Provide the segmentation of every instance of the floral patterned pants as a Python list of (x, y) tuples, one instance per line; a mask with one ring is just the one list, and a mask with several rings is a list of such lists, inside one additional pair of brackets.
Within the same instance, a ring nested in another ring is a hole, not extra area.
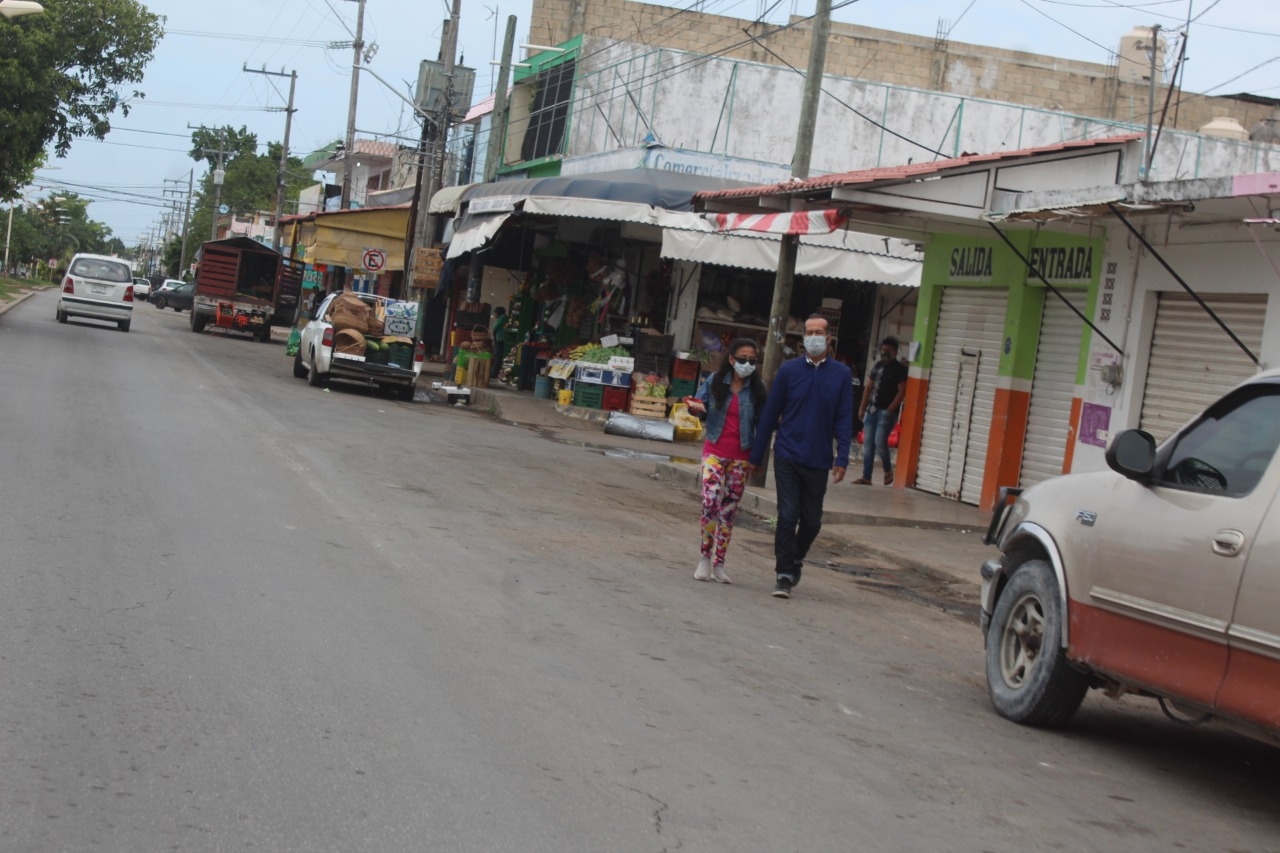
[(746, 485), (749, 463), (743, 460), (732, 460), (708, 455), (703, 458), (701, 485), (702, 502), (701, 525), (701, 554), (718, 566), (723, 565), (737, 510)]

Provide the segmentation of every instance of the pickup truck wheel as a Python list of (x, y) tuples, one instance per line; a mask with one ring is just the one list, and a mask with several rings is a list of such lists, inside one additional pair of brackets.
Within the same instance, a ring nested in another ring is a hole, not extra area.
[(396, 386), (394, 391), (396, 399), (406, 402), (413, 402), (416, 390), (416, 384), (409, 384), (411, 385)]
[(308, 375), (308, 384), (312, 387), (324, 387), (327, 383), (327, 376), (320, 373), (316, 365), (314, 357), (311, 360), (310, 369)]
[(988, 631), (986, 647), (986, 672), (991, 702), (1000, 715), (1015, 722), (1044, 727), (1056, 727), (1065, 724), (1080, 706), (1089, 686), (1088, 676), (1070, 666), (1061, 643), (1065, 614), (1061, 612), (1058, 583), (1052, 568), (1044, 560), (1029, 560), (1015, 569), (998, 599)]
[(205, 327), (206, 323), (206, 319), (202, 316), (196, 313), (193, 308), (190, 319), (190, 322), (193, 332), (201, 333)]
[(118, 321), (118, 327), (120, 331), (125, 333), (129, 332), (131, 322), (130, 320)]
[(293, 376), (296, 378), (306, 378), (308, 375), (308, 370), (302, 359), (300, 348), (299, 351), (295, 354), (293, 368)]

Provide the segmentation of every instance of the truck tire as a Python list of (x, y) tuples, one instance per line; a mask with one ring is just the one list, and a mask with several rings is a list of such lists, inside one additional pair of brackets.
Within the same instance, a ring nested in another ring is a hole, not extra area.
[(270, 343), (271, 339), (271, 328), (270, 324), (266, 324), (258, 337), (259, 341), (265, 343)]
[(294, 357), (293, 370), (293, 376), (296, 378), (306, 378), (308, 375), (308, 370), (302, 359), (300, 348)]
[(413, 402), (416, 391), (416, 382), (410, 384), (395, 387), (395, 395), (396, 399), (406, 402)]
[(308, 375), (308, 384), (312, 387), (324, 387), (327, 383), (328, 377), (320, 373), (317, 366), (313, 355), (311, 360), (310, 369)]
[(206, 318), (196, 313), (193, 308), (190, 320), (192, 330), (197, 333), (201, 333), (205, 327), (206, 323)]

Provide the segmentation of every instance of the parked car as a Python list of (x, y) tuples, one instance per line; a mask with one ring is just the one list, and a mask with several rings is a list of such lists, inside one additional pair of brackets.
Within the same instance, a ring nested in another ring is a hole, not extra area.
[[(294, 360), (293, 376), (306, 379), (314, 387), (326, 386), (332, 378), (374, 386), (407, 402), (412, 402), (425, 357), (425, 346), (414, 335), (416, 324), (416, 305), (371, 294), (334, 293), (328, 296), (316, 309), (315, 316), (301, 332), (299, 348)], [(358, 345), (342, 342), (343, 330), (362, 329), (370, 334), (358, 333)], [(367, 316), (376, 317), (377, 331), (369, 331)], [(334, 326), (338, 318), (344, 314), (348, 320), (340, 329)], [(358, 326), (351, 322), (353, 312), (362, 315)]]
[(167, 280), (164, 285), (151, 300), (155, 307), (162, 310), (168, 306), (178, 312), (192, 308), (195, 286), (194, 282), (184, 282), (176, 280)]
[(1116, 435), (1105, 453), (1109, 471), (1064, 476), (1002, 495), (986, 540), (999, 546), (1002, 556), (983, 565), (982, 620), (986, 643), (986, 673), (991, 701), (1000, 715), (1019, 723), (1046, 726), (1065, 725), (1091, 688), (1156, 697), (1167, 713), (1193, 723), (1214, 718), (1275, 744), (1280, 738), (1280, 500), (1280, 464), (1274, 459), (1280, 442), (1280, 370), (1273, 369), (1233, 389), (1157, 447), (1149, 433), (1129, 429)]
[(134, 297), (146, 302), (150, 294), (151, 284), (147, 278), (133, 277), (134, 293)]
[(134, 299), (134, 278), (127, 262), (110, 256), (80, 253), (73, 257), (63, 278), (61, 294), (56, 308), (56, 319), (63, 324), (72, 316), (115, 322), (121, 331), (129, 332)]

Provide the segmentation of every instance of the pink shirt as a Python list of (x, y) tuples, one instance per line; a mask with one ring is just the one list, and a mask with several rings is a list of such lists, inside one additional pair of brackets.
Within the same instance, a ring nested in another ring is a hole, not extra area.
[(728, 395), (728, 407), (726, 413), (726, 419), (718, 441), (714, 442), (707, 440), (704, 445), (703, 456), (714, 456), (721, 459), (747, 461), (750, 457), (750, 451), (741, 449), (739, 406), (737, 395), (730, 391)]

